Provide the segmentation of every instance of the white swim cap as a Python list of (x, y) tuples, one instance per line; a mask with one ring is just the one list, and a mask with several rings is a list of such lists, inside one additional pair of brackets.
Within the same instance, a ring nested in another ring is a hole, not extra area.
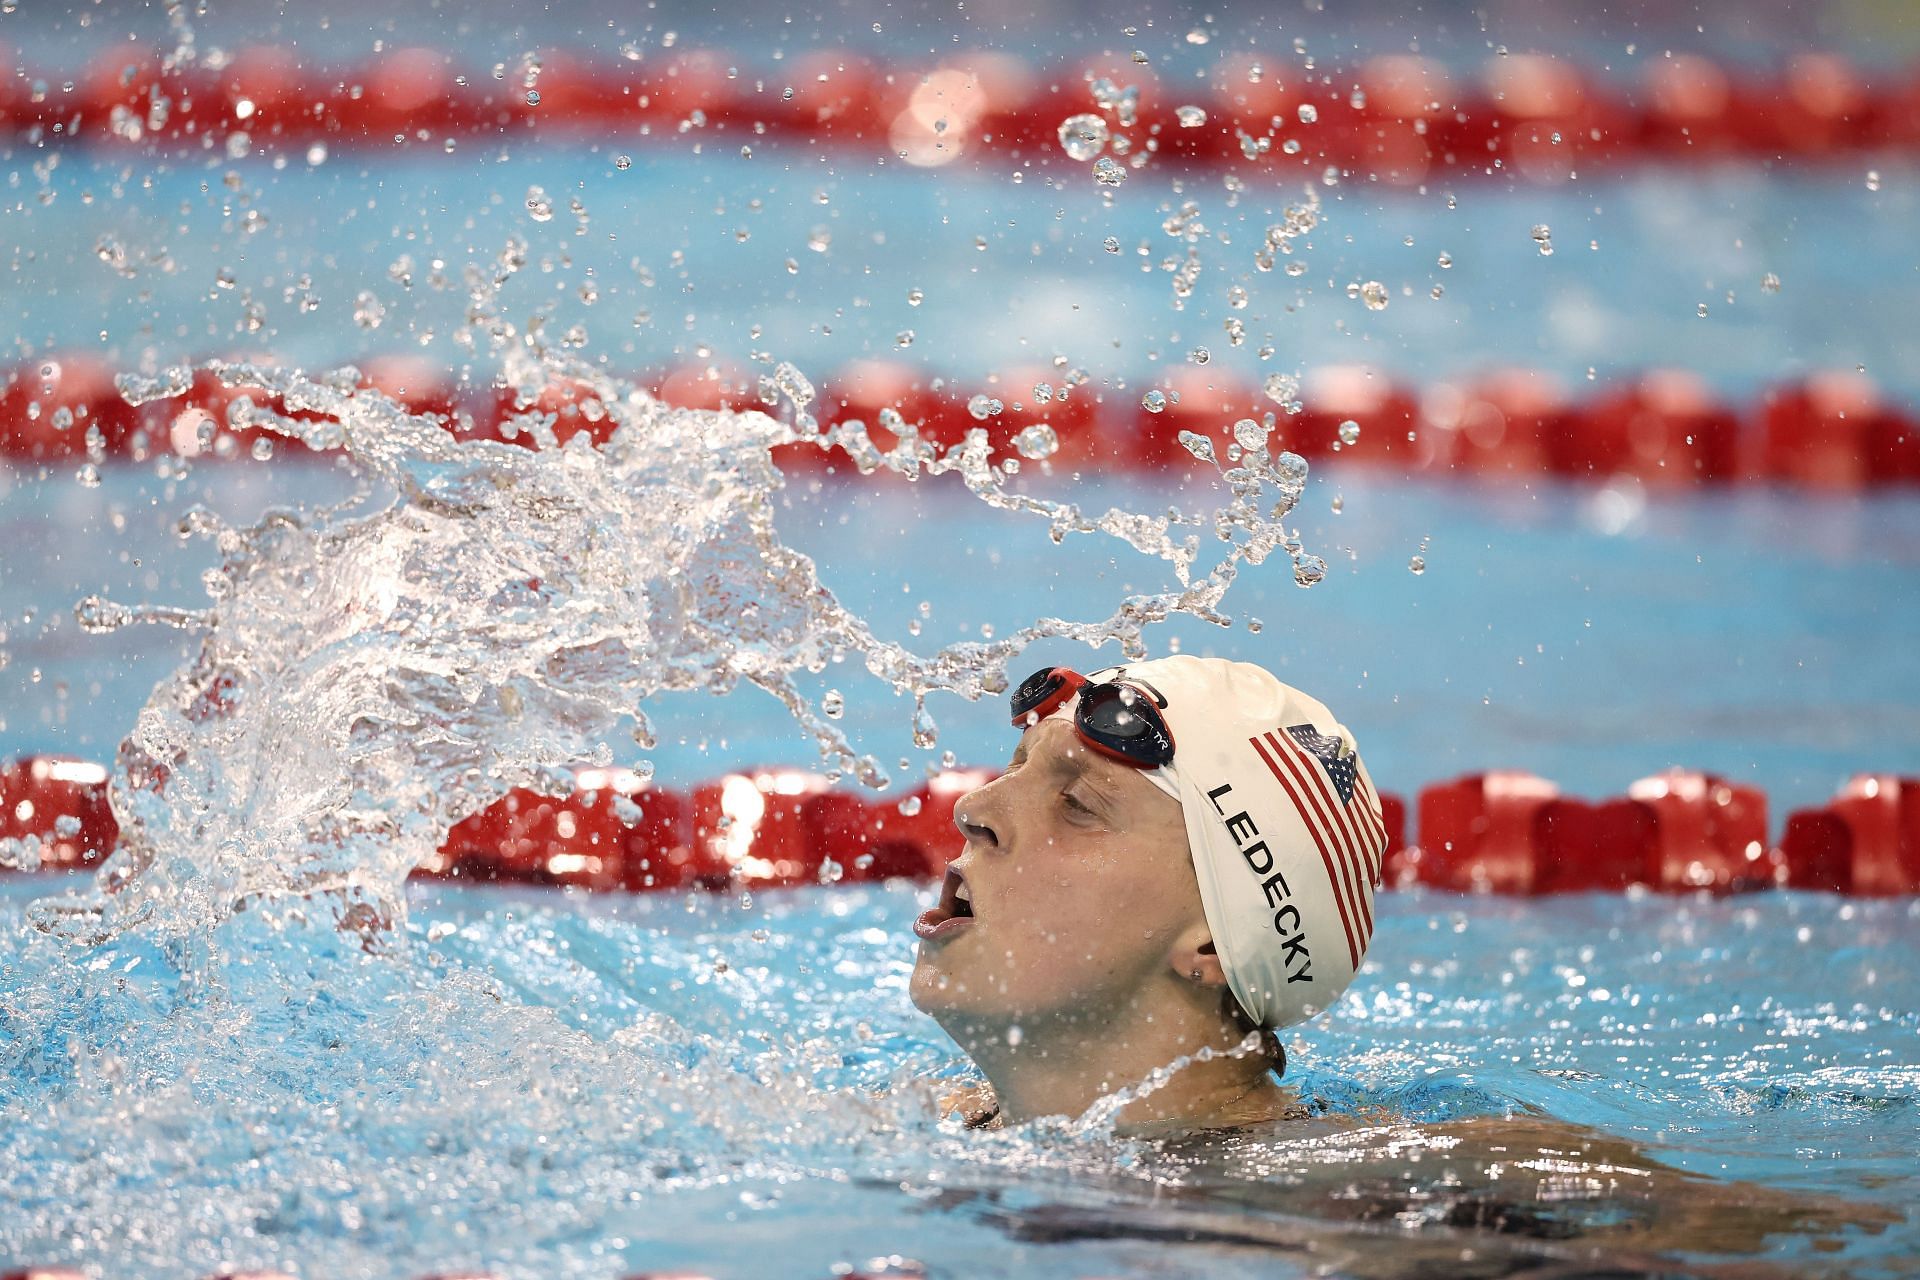
[[(1180, 802), (1206, 919), (1231, 990), (1247, 1015), (1261, 1027), (1278, 1029), (1298, 1023), (1331, 1006), (1353, 980), (1371, 939), (1373, 903), (1387, 840), (1378, 797), (1351, 735), (1324, 705), (1251, 663), (1180, 655), (1088, 672), (1089, 683), (1124, 682), (1150, 693), (1174, 739), (1174, 760), (1165, 767), (1141, 770), (1147, 779)], [(1071, 719), (1078, 699), (1069, 699), (1049, 716)]]

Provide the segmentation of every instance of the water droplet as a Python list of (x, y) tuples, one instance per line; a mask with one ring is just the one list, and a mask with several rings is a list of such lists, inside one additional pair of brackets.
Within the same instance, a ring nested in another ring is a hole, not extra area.
[(1156, 389), (1148, 391), (1142, 398), (1142, 406), (1152, 413), (1159, 413), (1164, 411), (1167, 405), (1167, 399), (1164, 393)]
[(919, 306), (924, 299), (924, 293), (919, 287), (910, 287), (906, 295), (906, 300), (910, 306)]
[(1423, 556), (1415, 555), (1410, 558), (1409, 564), (1409, 568), (1412, 573), (1416, 575), (1424, 574), (1426, 567), (1426, 563)]
[(1247, 307), (1249, 300), (1248, 292), (1244, 286), (1236, 284), (1229, 287), (1227, 295), (1229, 306), (1235, 309), (1243, 309)]
[(622, 154), (616, 157), (614, 163), (617, 170), (625, 171), (630, 169), (633, 162), (630, 155)]
[(259, 437), (253, 443), (250, 451), (252, 456), (256, 461), (265, 462), (272, 458), (274, 451), (274, 445), (271, 439), (264, 437)]
[(98, 468), (92, 461), (81, 465), (76, 474), (76, 481), (83, 487), (98, 487), (101, 483), (101, 476)]
[(1213, 443), (1207, 436), (1188, 430), (1182, 430), (1177, 437), (1179, 443), (1193, 456), (1202, 461), (1211, 463), (1216, 461), (1216, 455)]
[(1127, 175), (1125, 169), (1111, 157), (1103, 156), (1094, 162), (1093, 174), (1097, 182), (1105, 186), (1116, 187), (1125, 181)]
[(1035, 384), (1032, 390), (1032, 398), (1036, 404), (1043, 405), (1051, 403), (1054, 397), (1053, 389), (1050, 384), (1042, 382)]
[(1111, 254), (1119, 254), (1121, 251), (1121, 244), (1117, 237), (1109, 236), (1103, 242), (1103, 246), (1106, 251)]
[(1051, 456), (1058, 450), (1058, 435), (1052, 427), (1043, 423), (1028, 426), (1016, 434), (1013, 442), (1016, 449), (1022, 456), (1034, 460), (1041, 460)]
[(915, 338), (915, 332), (911, 329), (903, 329), (896, 334), (895, 342), (897, 347), (906, 348), (911, 346)]
[(525, 200), (526, 207), (531, 217), (538, 222), (547, 222), (553, 218), (553, 205), (551, 199), (539, 185), (529, 187)]
[(1781, 278), (1775, 273), (1770, 271), (1763, 274), (1761, 281), (1761, 287), (1764, 293), (1775, 294), (1781, 290)]
[(1233, 427), (1234, 442), (1242, 449), (1248, 452), (1263, 451), (1266, 447), (1269, 433), (1267, 427), (1260, 422), (1250, 418), (1243, 418), (1236, 421)]
[(1020, 1045), (1023, 1039), (1023, 1033), (1021, 1027), (1017, 1024), (1009, 1026), (1006, 1032), (1006, 1040), (1009, 1047), (1016, 1047)]
[(1335, 495), (1331, 500), (1330, 507), (1333, 514), (1341, 514), (1344, 508), (1344, 497), (1341, 495)]
[(1551, 256), (1553, 252), (1550, 227), (1546, 224), (1535, 224), (1531, 230), (1531, 236), (1538, 247), (1541, 256)]
[(1295, 561), (1294, 574), (1296, 584), (1304, 588), (1313, 586), (1325, 577), (1327, 563), (1316, 555), (1306, 554), (1301, 556)]
[(93, 594), (76, 603), (74, 610), (76, 621), (82, 631), (92, 635), (104, 634), (117, 630), (129, 624), (134, 616), (129, 608)]
[(1304, 124), (1312, 124), (1317, 122), (1318, 116), (1317, 108), (1312, 103), (1301, 103), (1298, 108), (1297, 113), (1299, 121)]
[(539, 106), (541, 101), (541, 94), (536, 90), (528, 90), (525, 96), (525, 100), (528, 106), (535, 107)]
[(1210, 362), (1211, 355), (1209, 349), (1204, 346), (1198, 346), (1191, 351), (1189, 357), (1194, 364), (1204, 365)]
[(832, 236), (831, 229), (823, 224), (812, 228), (808, 234), (807, 247), (811, 252), (824, 253), (830, 248)]
[(836, 689), (828, 689), (821, 699), (821, 711), (829, 718), (838, 719), (844, 714), (845, 706), (844, 696)]
[(1206, 123), (1207, 117), (1205, 110), (1200, 107), (1191, 105), (1184, 105), (1176, 108), (1176, 117), (1181, 127), (1188, 128), (1202, 127)]
[(1340, 423), (1337, 429), (1338, 438), (1343, 445), (1350, 446), (1355, 445), (1360, 437), (1361, 431), (1360, 425), (1356, 421), (1346, 420)]
[(328, 155), (328, 148), (324, 142), (315, 142), (308, 147), (306, 154), (306, 162), (311, 166), (316, 167), (326, 162)]
[(1131, 59), (1135, 64), (1144, 65), (1148, 64), (1149, 58), (1147, 54), (1141, 50), (1134, 50), (1131, 55)]
[(356, 296), (353, 317), (357, 325), (363, 329), (370, 330), (378, 328), (385, 318), (386, 310), (385, 306), (375, 294), (367, 290), (362, 290)]
[(1109, 129), (1104, 118), (1096, 114), (1082, 113), (1069, 117), (1059, 127), (1058, 134), (1062, 150), (1073, 160), (1083, 162), (1090, 161), (1101, 154), (1109, 138)]
[(1878, 170), (1867, 170), (1865, 186), (1871, 192), (1878, 192), (1881, 188), (1881, 176)]
[(1370, 310), (1377, 311), (1384, 310), (1389, 304), (1389, 292), (1386, 286), (1378, 281), (1368, 281), (1360, 286), (1359, 295), (1365, 306)]
[(969, 399), (967, 407), (970, 415), (977, 420), (983, 421), (1000, 414), (1004, 409), (1003, 402), (984, 394), (977, 394)]
[(1696, 315), (1701, 318), (1706, 318), (1709, 313), (1708, 303), (1701, 302), (1696, 305)]
[(1449, 252), (1443, 251), (1438, 255), (1437, 264), (1441, 269), (1449, 269), (1455, 261)]
[(1432, 286), (1430, 292), (1430, 296), (1436, 300), (1441, 298), (1444, 293), (1444, 286), (1437, 283)]
[(918, 815), (922, 809), (922, 800), (916, 796), (907, 796), (900, 801), (897, 807), (897, 811), (904, 816), (911, 817)]
[(1267, 376), (1263, 384), (1264, 393), (1271, 400), (1284, 406), (1296, 401), (1299, 391), (1298, 380), (1289, 374), (1275, 372)]

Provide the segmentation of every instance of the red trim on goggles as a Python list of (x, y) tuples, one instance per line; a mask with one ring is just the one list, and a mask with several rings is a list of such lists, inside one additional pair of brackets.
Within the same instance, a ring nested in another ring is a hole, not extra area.
[(1131, 766), (1154, 769), (1172, 763), (1175, 741), (1153, 693), (1125, 680), (1094, 683), (1067, 667), (1043, 668), (1024, 680), (1011, 697), (1012, 726), (1023, 729), (1044, 719), (1078, 695), (1073, 721), (1076, 732), (1094, 751)]

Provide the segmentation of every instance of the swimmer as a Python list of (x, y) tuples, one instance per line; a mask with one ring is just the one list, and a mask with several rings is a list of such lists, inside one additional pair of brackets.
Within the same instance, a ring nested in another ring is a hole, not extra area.
[(911, 998), (949, 1033), (987, 1078), (984, 1086), (954, 1100), (971, 1124), (999, 1126), (1045, 1115), (1078, 1116), (1103, 1096), (1165, 1078), (1117, 1111), (1116, 1131), (1139, 1136), (1248, 1125), (1296, 1114), (1276, 1033), (1327, 1009), (1350, 983), (1366, 952), (1386, 838), (1379, 801), (1351, 735), (1322, 704), (1249, 663), (1175, 655), (1081, 675), (1063, 667), (1035, 672), (1010, 699), (1020, 740), (1005, 774), (962, 798), (954, 813), (966, 848), (949, 866), (938, 904), (920, 916)]
[[(954, 815), (966, 845), (950, 866), (937, 904), (919, 916), (911, 996), (969, 1055), (985, 1080), (944, 1100), (972, 1128), (999, 1128), (1046, 1116), (1080, 1117), (1104, 1098), (1122, 1103), (1111, 1116), (1117, 1136), (1152, 1139), (1142, 1159), (1169, 1162), (1153, 1212), (1116, 1196), (1114, 1208), (1042, 1204), (991, 1212), (1026, 1239), (1178, 1237), (1213, 1240), (1224, 1250), (1312, 1252), (1346, 1275), (1383, 1277), (1512, 1274), (1498, 1265), (1610, 1267), (1609, 1275), (1675, 1275), (1670, 1259), (1693, 1251), (1751, 1257), (1786, 1233), (1838, 1248), (1855, 1233), (1879, 1233), (1895, 1218), (1882, 1210), (1678, 1171), (1616, 1136), (1528, 1114), (1417, 1124), (1388, 1114), (1310, 1114), (1282, 1081), (1286, 1061), (1276, 1033), (1325, 1011), (1350, 984), (1368, 949), (1385, 835), (1377, 794), (1351, 735), (1321, 703), (1249, 663), (1178, 656), (1080, 674), (1061, 667), (1035, 672), (1010, 699), (1020, 738), (1005, 774), (960, 799)], [(1432, 1227), (1417, 1238), (1379, 1223)]]

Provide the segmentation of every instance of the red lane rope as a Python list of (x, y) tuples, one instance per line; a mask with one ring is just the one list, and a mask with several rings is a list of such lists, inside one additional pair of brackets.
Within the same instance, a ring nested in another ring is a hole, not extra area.
[[(1476, 774), (1423, 788), (1416, 801), (1417, 839), (1399, 796), (1381, 793), (1387, 844), (1382, 886), (1521, 895), (1647, 887), (1659, 891), (1728, 893), (1782, 886), (1870, 896), (1920, 894), (1920, 777), (1865, 773), (1852, 778), (1827, 805), (1789, 814), (1777, 840), (1768, 840), (1768, 800), (1760, 789), (1703, 772), (1675, 769), (1635, 781), (1625, 795), (1594, 802), (1563, 796), (1551, 781), (1517, 770)], [(454, 827), (436, 857), (416, 874), (459, 880), (567, 885), (607, 892), (726, 890), (935, 877), (962, 846), (952, 817), (959, 798), (996, 775), (990, 770), (943, 771), (907, 793), (878, 799), (834, 788), (828, 777), (799, 767), (738, 771), (682, 791), (655, 785), (624, 769), (577, 770), (573, 794), (554, 798), (519, 789)], [(108, 770), (99, 763), (34, 755), (0, 769), (0, 837), (36, 838), (47, 870), (94, 866), (112, 850), (119, 832), (107, 801)]]
[(0, 127), (35, 145), (64, 141), (191, 151), (320, 142), (370, 146), (442, 145), (451, 138), (576, 135), (619, 148), (681, 138), (747, 145), (766, 137), (861, 151), (931, 167), (983, 153), (1067, 160), (1059, 151), (1058, 127), (1069, 115), (1095, 110), (1091, 84), (1098, 77), (1139, 91), (1129, 153), (1195, 163), (1342, 170), (1394, 185), (1415, 185), (1432, 176), (1481, 172), (1547, 182), (1632, 163), (1697, 158), (1826, 159), (1864, 150), (1920, 148), (1920, 73), (1867, 77), (1842, 56), (1812, 50), (1793, 55), (1772, 73), (1754, 74), (1695, 55), (1648, 58), (1636, 80), (1597, 77), (1569, 62), (1539, 54), (1496, 57), (1474, 72), (1409, 54), (1369, 58), (1353, 69), (1304, 71), (1296, 55), (1241, 53), (1224, 58), (1206, 82), (1162, 81), (1152, 67), (1114, 58), (1047, 72), (1007, 55), (975, 51), (928, 66), (883, 65), (850, 51), (820, 50), (754, 69), (715, 49), (656, 50), (626, 61), (556, 50), (508, 69), (461, 68), (445, 50), (402, 47), (357, 66), (321, 67), (284, 47), (241, 48), (218, 65), (168, 66), (156, 51), (104, 51), (79, 75), (28, 69), (0, 82)]
[[(1182, 365), (1129, 392), (1065, 384), (1050, 367), (1015, 370), (966, 385), (901, 364), (864, 361), (830, 379), (814, 407), (823, 424), (861, 420), (883, 450), (896, 438), (883, 424), (891, 410), (919, 428), (923, 440), (949, 447), (981, 427), (1001, 456), (1012, 456), (1019, 431), (1038, 422), (1052, 427), (1059, 446), (1048, 461), (1057, 470), (1177, 471), (1203, 466), (1179, 440), (1184, 431), (1206, 436), (1225, 457), (1233, 420), (1276, 411), (1280, 446), (1312, 459), (1332, 456), (1407, 474), (1596, 479), (1631, 477), (1654, 487), (1772, 483), (1840, 492), (1920, 482), (1920, 416), (1891, 402), (1870, 377), (1853, 371), (1825, 371), (1773, 386), (1745, 407), (1724, 402), (1696, 374), (1662, 368), (1603, 385), (1580, 399), (1550, 373), (1514, 368), (1416, 390), (1362, 366), (1329, 367), (1307, 374), (1295, 414), (1229, 374)], [(27, 361), (0, 381), (0, 459), (20, 464), (82, 458), (143, 460), (157, 453), (241, 458), (302, 447), (245, 421), (254, 407), (281, 409), (261, 393), (235, 393), (203, 373), (183, 396), (133, 407), (115, 389), (111, 367), (95, 355), (77, 352)], [(460, 386), (442, 365), (415, 356), (386, 356), (362, 364), (363, 380), (417, 413), (434, 415), (457, 435), (531, 445), (534, 415), (547, 415), (560, 441), (582, 432), (603, 443), (615, 425), (592, 393), (578, 384), (553, 385), (533, 404), (517, 403), (509, 390)], [(642, 381), (669, 403), (696, 408), (765, 407), (748, 377), (711, 367), (687, 368)], [(840, 452), (797, 444), (777, 451), (785, 470), (853, 472)], [(970, 391), (990, 392), (1005, 408), (983, 420), (969, 407)], [(1141, 403), (1149, 384), (1167, 400), (1157, 413)]]

